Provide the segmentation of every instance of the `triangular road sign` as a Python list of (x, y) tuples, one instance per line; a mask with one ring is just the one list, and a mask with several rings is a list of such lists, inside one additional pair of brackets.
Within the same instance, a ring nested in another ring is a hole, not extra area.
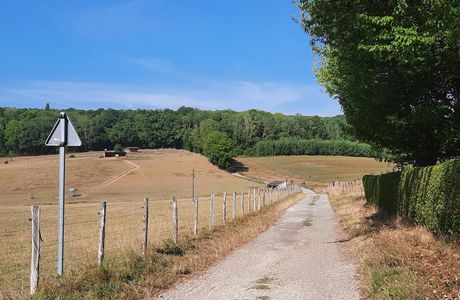
[(59, 118), (55, 124), (47, 139), (45, 143), (46, 146), (81, 146), (81, 141), (72, 124), (70, 120), (67, 116), (65, 112), (61, 112)]

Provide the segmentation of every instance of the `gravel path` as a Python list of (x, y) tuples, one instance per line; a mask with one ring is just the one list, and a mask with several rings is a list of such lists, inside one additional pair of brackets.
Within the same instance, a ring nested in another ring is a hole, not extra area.
[(359, 299), (354, 267), (341, 256), (337, 246), (337, 225), (327, 195), (317, 195), (305, 189), (306, 197), (293, 206), (271, 227), (247, 245), (233, 253), (201, 276), (182, 283), (172, 290), (159, 297), (163, 299), (319, 299)]

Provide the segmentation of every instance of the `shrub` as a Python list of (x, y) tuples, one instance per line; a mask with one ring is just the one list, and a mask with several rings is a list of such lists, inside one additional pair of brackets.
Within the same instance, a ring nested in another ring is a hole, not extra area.
[(367, 175), (363, 177), (364, 188), (367, 201), (375, 204), (384, 210), (391, 213), (395, 213), (417, 224), (424, 224), (432, 231), (436, 233), (445, 235), (450, 238), (458, 240), (460, 237), (460, 160), (452, 160), (434, 166), (421, 168), (409, 168), (401, 172), (396, 172), (375, 176)]
[(396, 213), (397, 211), (398, 186), (400, 181), (401, 172), (392, 172), (384, 174), (375, 176), (367, 175), (363, 177), (363, 181), (365, 189), (365, 192), (368, 202), (378, 205), (381, 208), (386, 212), (392, 214)]
[(412, 168), (403, 172), (399, 186), (398, 204), (398, 213), (409, 218), (415, 222), (421, 224), (425, 224), (431, 231), (442, 233), (459, 238), (460, 236), (460, 160), (453, 160), (430, 167), (422, 168)]
[(121, 144), (115, 144), (114, 149), (114, 151), (119, 152), (120, 152), (124, 149), (123, 148)]

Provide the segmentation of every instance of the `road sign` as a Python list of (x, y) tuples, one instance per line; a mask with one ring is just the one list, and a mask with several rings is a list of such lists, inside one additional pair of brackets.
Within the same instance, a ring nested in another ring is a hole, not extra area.
[(81, 146), (81, 141), (72, 124), (70, 120), (67, 116), (65, 112), (61, 112), (59, 118), (55, 124), (45, 143), (46, 146)]
[(59, 212), (58, 235), (58, 248), (57, 271), (59, 275), (63, 275), (64, 247), (64, 219), (65, 197), (65, 146), (81, 146), (81, 141), (72, 124), (65, 112), (61, 112), (58, 119), (48, 137), (45, 143), (46, 146), (55, 147), (59, 146)]

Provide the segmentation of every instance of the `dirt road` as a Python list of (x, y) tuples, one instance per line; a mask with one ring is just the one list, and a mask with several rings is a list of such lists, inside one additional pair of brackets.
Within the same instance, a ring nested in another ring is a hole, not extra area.
[(206, 274), (181, 284), (174, 289), (160, 296), (163, 299), (344, 299), (359, 299), (355, 272), (354, 267), (341, 256), (337, 244), (337, 226), (333, 212), (329, 204), (327, 195), (317, 195), (310, 191), (306, 190), (306, 196), (300, 202), (288, 209), (278, 222), (246, 246), (236, 251), (211, 269)]

